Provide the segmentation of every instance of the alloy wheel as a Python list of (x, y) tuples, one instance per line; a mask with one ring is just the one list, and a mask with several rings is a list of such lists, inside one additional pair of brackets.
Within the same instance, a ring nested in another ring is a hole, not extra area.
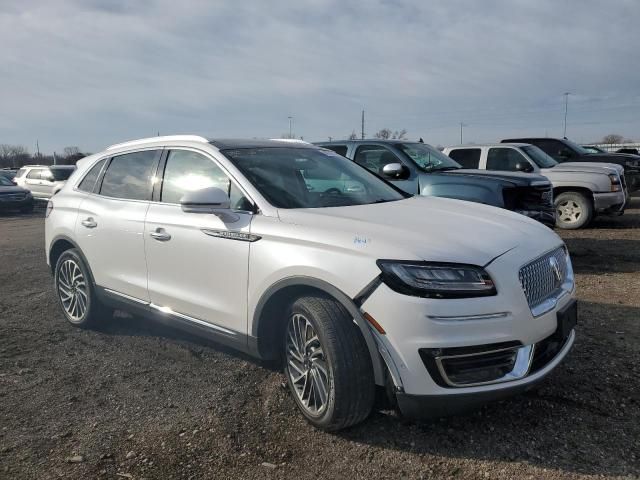
[(557, 211), (558, 217), (562, 222), (567, 223), (577, 223), (583, 213), (582, 208), (578, 203), (572, 200), (567, 200), (557, 205)]
[(66, 259), (61, 265), (58, 274), (58, 283), (57, 287), (59, 295), (63, 308), (72, 321), (80, 321), (86, 313), (88, 302), (88, 291), (86, 281), (82, 272), (78, 264), (73, 259)]
[(287, 326), (286, 356), (287, 360), (287, 372), (300, 404), (312, 415), (316, 416), (322, 414), (327, 407), (329, 395), (329, 372), (325, 354), (316, 331), (308, 319), (303, 314), (293, 314)]

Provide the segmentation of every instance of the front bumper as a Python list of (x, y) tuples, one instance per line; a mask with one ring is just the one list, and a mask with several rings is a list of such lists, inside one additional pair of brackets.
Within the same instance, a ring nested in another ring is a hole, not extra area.
[(4, 199), (0, 195), (0, 210), (15, 210), (28, 208), (32, 206), (34, 201), (32, 196), (28, 196), (23, 199), (19, 200), (8, 200)]
[[(389, 370), (400, 409), (409, 416), (438, 416), (484, 403), (488, 400), (505, 397), (527, 389), (541, 380), (559, 364), (569, 351), (574, 341), (574, 331), (563, 332), (563, 345), (542, 361), (536, 358), (537, 352), (543, 352), (550, 338), (556, 338), (559, 327), (559, 312), (565, 312), (574, 303), (575, 289), (572, 282), (554, 299), (554, 303), (534, 315), (528, 303), (518, 277), (518, 265), (522, 265), (522, 250), (515, 249), (504, 254), (485, 267), (495, 282), (498, 292), (497, 296), (462, 299), (439, 299), (421, 298), (398, 294), (382, 283), (360, 307), (378, 322), (387, 333), (375, 335), (382, 356)], [(429, 365), (424, 356), (425, 351), (430, 351), (435, 358), (444, 358), (454, 351), (453, 356), (471, 356), (495, 351), (493, 347), (529, 351), (531, 356), (521, 375), (505, 376), (504, 380), (462, 383), (443, 382)]]
[(633, 170), (625, 169), (625, 176), (627, 187), (630, 192), (634, 192), (640, 190), (640, 170), (634, 169)]
[(550, 207), (552, 208), (541, 210), (514, 210), (515, 212), (523, 215), (533, 219), (543, 224), (548, 227), (552, 228), (556, 225), (556, 220), (555, 207)]
[(628, 193), (625, 189), (625, 191), (616, 192), (596, 193), (593, 194), (595, 210), (599, 213), (610, 214), (618, 214), (623, 213), (628, 201)]

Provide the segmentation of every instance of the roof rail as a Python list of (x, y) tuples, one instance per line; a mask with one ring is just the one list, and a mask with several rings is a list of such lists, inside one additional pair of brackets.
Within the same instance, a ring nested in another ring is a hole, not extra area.
[(167, 141), (191, 141), (203, 143), (209, 143), (209, 140), (201, 136), (195, 135), (169, 135), (167, 136), (161, 136), (151, 137), (135, 140), (120, 143), (111, 145), (105, 149), (107, 150), (111, 150), (124, 147), (135, 146), (143, 145), (149, 143), (153, 143)]
[(284, 138), (272, 138), (268, 140), (274, 141), (278, 141), (288, 143), (298, 143), (307, 144), (311, 145), (311, 143), (303, 140), (298, 139)]

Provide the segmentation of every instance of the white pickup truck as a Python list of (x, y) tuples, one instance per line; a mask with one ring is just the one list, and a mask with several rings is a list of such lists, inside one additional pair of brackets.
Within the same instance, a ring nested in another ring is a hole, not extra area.
[(576, 162), (558, 163), (536, 146), (522, 143), (502, 143), (498, 144), (457, 146), (444, 148), (443, 152), (466, 168), (506, 171), (515, 171), (537, 173), (545, 176), (552, 182), (556, 215), (556, 226), (565, 229), (576, 229), (584, 227), (598, 214), (622, 215), (628, 200), (628, 196), (623, 167), (618, 164), (586, 162)]

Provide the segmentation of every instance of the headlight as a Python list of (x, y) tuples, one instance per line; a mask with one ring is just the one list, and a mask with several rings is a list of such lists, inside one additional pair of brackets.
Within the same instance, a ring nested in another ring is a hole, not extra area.
[(431, 298), (464, 298), (496, 295), (497, 291), (491, 278), (483, 268), (473, 265), (449, 263), (435, 263), (411, 261), (378, 260), (377, 263), (382, 272), (382, 279), (386, 285), (396, 292), (408, 295)]
[(612, 192), (616, 192), (621, 191), (622, 187), (621, 185), (620, 178), (617, 174), (608, 174), (611, 183), (611, 187), (610, 191)]

